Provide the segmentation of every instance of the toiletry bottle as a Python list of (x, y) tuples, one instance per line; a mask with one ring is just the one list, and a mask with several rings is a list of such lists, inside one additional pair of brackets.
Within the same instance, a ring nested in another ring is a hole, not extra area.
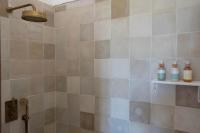
[(179, 77), (180, 73), (178, 67), (177, 62), (176, 62), (172, 64), (171, 73), (171, 80), (177, 82), (175, 81), (179, 81)]
[(157, 78), (159, 81), (163, 81), (166, 80), (166, 72), (165, 65), (163, 61), (161, 61), (159, 65), (158, 71), (157, 74)]
[(183, 81), (186, 82), (192, 82), (192, 70), (191, 65), (189, 61), (188, 60), (185, 64), (185, 67), (183, 73)]

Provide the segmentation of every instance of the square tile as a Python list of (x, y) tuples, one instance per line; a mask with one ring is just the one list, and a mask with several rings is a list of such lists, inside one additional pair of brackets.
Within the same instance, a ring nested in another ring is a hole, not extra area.
[(90, 113), (80, 112), (80, 122), (81, 128), (89, 130), (94, 130), (94, 123), (95, 121), (94, 114)]
[(65, 109), (68, 108), (68, 97), (66, 92), (56, 92), (56, 107)]
[(152, 104), (151, 107), (151, 121), (150, 121), (152, 125), (159, 127), (166, 128), (173, 128), (174, 126), (174, 119), (175, 111), (174, 106), (167, 106)]
[(110, 114), (111, 106), (110, 108), (111, 102), (109, 98), (96, 98), (95, 101), (95, 114), (101, 117), (106, 116), (104, 117), (109, 116), (110, 116)]
[(152, 0), (130, 0), (129, 9), (130, 9), (130, 13), (131, 15), (138, 14), (147, 13), (151, 13), (152, 11)]
[(80, 111), (90, 113), (95, 113), (95, 97), (90, 95), (81, 95), (80, 98)]
[(80, 82), (80, 93), (83, 94), (90, 95), (94, 95), (94, 78), (92, 77), (81, 77)]
[(67, 90), (67, 78), (64, 76), (56, 76), (56, 90), (59, 91), (66, 92)]
[(118, 119), (112, 118), (111, 119), (111, 133), (129, 133), (129, 121), (125, 120)]
[(44, 78), (44, 88), (45, 92), (49, 92), (57, 90), (55, 88), (55, 76), (47, 76), (45, 77)]
[(67, 85), (68, 93), (75, 94), (80, 94), (80, 77), (76, 76), (71, 76), (67, 78)]
[(92, 41), (94, 37), (94, 27), (93, 23), (89, 24), (81, 24), (80, 27), (80, 41)]
[(111, 82), (109, 79), (97, 78), (95, 78), (95, 84), (94, 82), (95, 86), (95, 96), (100, 97), (104, 97), (102, 98), (109, 97), (110, 97), (111, 93), (111, 88), (110, 90)]
[(95, 22), (94, 27), (94, 31), (95, 41), (100, 40), (110, 40), (111, 38), (111, 21), (109, 20), (101, 20), (103, 21), (99, 21)]
[(130, 104), (130, 120), (136, 122), (148, 124), (150, 123), (151, 106), (151, 104), (150, 103), (142, 102), (135, 102), (131, 101)]
[(55, 108), (50, 108), (52, 109), (45, 110), (45, 122), (46, 126), (48, 124), (54, 123), (55, 121), (55, 115), (56, 111), (55, 113)]
[(172, 0), (153, 0), (153, 11), (156, 12), (168, 11), (172, 11), (175, 10), (176, 6), (176, 1)]
[(47, 59), (55, 59), (55, 45), (51, 44), (45, 44), (44, 47), (44, 58)]
[(95, 44), (95, 58), (97, 59), (101, 59), (110, 58), (110, 41), (109, 40), (105, 40), (103, 41), (96, 41)]
[(29, 45), (29, 50), (30, 54), (29, 52), (30, 55), (29, 55), (31, 59), (43, 59), (43, 45), (41, 43), (35, 42), (31, 42), (30, 47)]
[(129, 101), (125, 99), (117, 98), (112, 98), (111, 101), (111, 117), (125, 120), (129, 120)]
[(129, 3), (129, 0), (114, 0), (116, 1), (111, 1), (111, 12), (112, 18), (114, 18), (125, 17), (129, 15), (129, 5), (128, 7)]

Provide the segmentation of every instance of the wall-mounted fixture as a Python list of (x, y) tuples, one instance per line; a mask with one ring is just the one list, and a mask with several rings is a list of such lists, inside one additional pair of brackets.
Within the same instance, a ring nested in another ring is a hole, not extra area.
[(18, 100), (13, 98), (12, 100), (8, 101), (5, 102), (5, 121), (6, 123), (14, 121), (18, 119)]
[(7, 10), (8, 13), (11, 13), (15, 10), (23, 8), (30, 6), (31, 6), (33, 10), (24, 10), (22, 13), (22, 19), (27, 20), (25, 21), (38, 22), (46, 22), (47, 20), (47, 18), (45, 14), (41, 12), (37, 11), (35, 6), (31, 4), (27, 4), (23, 5), (15, 7), (8, 7)]

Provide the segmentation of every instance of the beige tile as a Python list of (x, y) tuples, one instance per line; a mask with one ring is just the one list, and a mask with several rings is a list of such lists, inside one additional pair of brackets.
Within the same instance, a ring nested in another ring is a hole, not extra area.
[(152, 104), (151, 107), (151, 124), (158, 127), (169, 128), (173, 128), (174, 126), (174, 118), (175, 112), (174, 112), (175, 110), (173, 106), (167, 106)]
[(45, 125), (47, 125), (55, 122), (55, 112), (56, 114), (55, 108), (52, 108), (45, 110)]
[(178, 86), (177, 86), (176, 89), (176, 105), (179, 106), (189, 107), (196, 108), (200, 108), (200, 103), (198, 103), (198, 89), (195, 87)]
[(0, 16), (2, 16), (7, 17), (8, 15), (8, 14), (5, 9), (7, 6), (8, 8), (8, 2), (5, 0), (1, 0), (0, 3), (0, 10), (1, 8), (0, 12)]
[(176, 41), (176, 36), (174, 35), (167, 35), (165, 36), (157, 36), (153, 37), (152, 42), (152, 56), (156, 58), (162, 59), (167, 58), (172, 58), (176, 57), (176, 46), (177, 48)]
[(112, 24), (111, 31), (111, 37), (112, 39), (121, 38), (127, 38), (129, 35), (129, 18), (127, 17), (123, 17), (125, 18), (112, 19), (111, 22), (112, 23), (111, 26)]
[(176, 1), (172, 0), (153, 0), (153, 10), (154, 12), (165, 11), (175, 10), (176, 6)]
[(29, 76), (30, 72), (29, 73), (30, 67), (29, 68), (30, 64), (28, 61), (13, 60), (11, 61), (10, 62), (10, 77), (12, 78), (16, 78), (25, 77)]
[(51, 27), (44, 27), (43, 30), (43, 39), (44, 43), (48, 43), (55, 44), (55, 29)]
[(94, 118), (94, 114), (82, 112), (80, 114), (80, 124), (81, 128), (89, 130), (94, 130), (94, 122), (95, 122)]
[(200, 114), (199, 109), (190, 108), (182, 107), (177, 106), (175, 109), (175, 129), (187, 132), (199, 132), (200, 130), (200, 125), (199, 118)]
[(80, 98), (80, 111), (90, 113), (94, 113), (95, 111), (95, 97), (90, 95), (81, 95)]
[(69, 125), (73, 126), (80, 127), (80, 97), (78, 95), (70, 94), (68, 96), (69, 114)]
[(28, 59), (28, 41), (26, 40), (11, 40), (10, 43), (10, 58), (13, 59)]
[(111, 102), (109, 98), (97, 98), (96, 96), (95, 103), (95, 114), (101, 117), (105, 117), (110, 116), (110, 115), (111, 107), (110, 109)]
[(68, 77), (67, 80), (67, 85), (68, 93), (75, 94), (80, 94), (80, 77), (76, 76), (70, 76), (72, 77)]
[(103, 21), (98, 21), (94, 23), (94, 31), (95, 41), (100, 40), (110, 40), (111, 36), (111, 21), (109, 20), (101, 20)]
[(176, 2), (177, 8), (183, 8), (188, 7), (192, 7), (200, 4), (200, 1), (196, 0), (189, 0), (191, 1), (185, 0), (177, 0)]
[(199, 13), (199, 6), (194, 6), (192, 7), (191, 7), (180, 9), (177, 11), (177, 30), (180, 34), (182, 32), (186, 32), (199, 31), (200, 30), (200, 26), (199, 22), (200, 24)]
[(9, 40), (5, 40), (1, 39), (1, 59), (9, 59), (10, 55), (10, 41)]
[(109, 83), (111, 83), (109, 79), (97, 78), (95, 78), (95, 96), (100, 97), (110, 97), (111, 93), (110, 86), (111, 84)]
[(151, 13), (152, 11), (152, 0), (130, 0), (129, 8), (130, 10), (130, 15), (138, 14), (143, 13)]
[(30, 111), (29, 109), (30, 114), (32, 114), (44, 111), (44, 95), (42, 94), (38, 94), (40, 95), (36, 95), (29, 97), (29, 103), (30, 107), (29, 105)]
[(178, 51), (177, 49), (178, 53), (177, 52), (178, 56), (178, 57), (189, 58), (187, 57), (196, 58), (200, 57), (200, 48), (198, 44), (199, 44), (200, 38), (200, 33), (198, 32), (196, 33), (186, 34), (182, 34), (178, 35)]
[(68, 108), (68, 100), (67, 93), (65, 92), (56, 92), (56, 107), (65, 109)]
[(43, 76), (33, 76), (32, 78), (31, 76), (30, 83), (30, 94), (32, 95), (39, 94), (43, 92), (44, 92), (44, 80)]
[(112, 79), (111, 82), (111, 96), (114, 97), (128, 98), (127, 99), (129, 98), (129, 80), (123, 79)]
[(66, 76), (67, 75), (68, 67), (67, 60), (56, 60), (55, 68), (56, 74), (56, 75), (61, 76)]
[(57, 133), (69, 132), (68, 131), (68, 126), (67, 126), (64, 124), (57, 123), (56, 125), (56, 129)]
[(149, 14), (143, 14), (141, 15), (135, 15), (130, 17), (130, 36), (133, 37), (148, 37), (152, 35), (152, 16)]
[(56, 91), (66, 92), (67, 90), (67, 78), (64, 76), (56, 76)]
[(167, 34), (171, 34), (176, 32), (176, 13), (174, 11), (170, 11), (170, 12), (157, 13), (153, 14), (153, 35)]
[(80, 75), (80, 60), (78, 59), (76, 60), (68, 60), (67, 69), (67, 74), (70, 76), (76, 76)]
[(45, 11), (44, 11), (48, 19), (48, 20), (46, 23), (45, 21), (45, 25), (53, 27), (54, 25), (54, 12), (52, 12), (47, 10)]
[(150, 103), (140, 102), (135, 102), (131, 101), (130, 104), (130, 120), (136, 122), (140, 123), (144, 123), (149, 124), (150, 122), (150, 118), (151, 110), (150, 112), (151, 108), (150, 109), (151, 105)]
[(29, 35), (28, 35), (30, 40), (33, 41), (37, 41), (42, 42), (42, 37), (43, 39), (42, 33), (43, 35), (43, 29), (42, 25), (35, 24), (31, 23), (33, 24), (29, 24), (28, 29)]
[(85, 60), (81, 60), (80, 65), (80, 75), (83, 76), (93, 76), (94, 70), (94, 61), (92, 60), (87, 61), (89, 60), (87, 60), (83, 61)]
[(8, 80), (10, 76), (10, 64), (8, 60), (1, 60), (1, 80)]
[(94, 43), (92, 42), (81, 42), (80, 46), (81, 44), (80, 49), (80, 59), (83, 60), (93, 60), (94, 58)]
[(101, 117), (95, 116), (95, 130), (98, 132), (103, 132), (107, 133), (105, 132), (109, 133), (111, 130), (111, 123), (109, 118), (108, 117), (104, 117), (100, 116)]
[(149, 59), (151, 55), (151, 38), (149, 37), (136, 37), (132, 39), (131, 42), (131, 56), (132, 56), (136, 59)]
[(45, 44), (44, 47), (44, 58), (47, 59), (55, 59), (55, 45), (51, 44)]
[(55, 61), (45, 60), (47, 61), (44, 61), (43, 65), (44, 63), (44, 68), (43, 66), (44, 70), (44, 75), (54, 75), (55, 73)]
[(55, 76), (45, 76), (44, 79), (44, 88), (45, 92), (48, 92), (55, 91)]
[(56, 96), (55, 91), (53, 92), (48, 92), (44, 93), (44, 109), (48, 109), (56, 107)]
[(111, 73), (112, 75), (111, 69), (112, 71), (111, 67), (111, 63), (110, 59), (95, 59), (94, 64), (94, 77), (101, 78), (111, 78)]
[(25, 97), (29, 95), (30, 84), (30, 80), (28, 79), (15, 79), (17, 80), (12, 80), (10, 81), (11, 87), (11, 91), (12, 97), (19, 98)]
[(80, 41), (92, 41), (94, 37), (94, 24), (92, 23), (90, 24), (81, 24), (80, 27)]
[(54, 123), (46, 125), (44, 127), (44, 133), (54, 133), (54, 132), (56, 129), (56, 124)]
[(130, 44), (129, 39), (122, 39), (118, 38), (120, 39), (112, 39), (111, 41), (110, 52), (111, 58), (129, 58), (129, 52)]
[(63, 108), (56, 108), (56, 122), (59, 123), (68, 124), (68, 110)]
[(30, 74), (33, 75), (41, 75), (44, 73), (43, 69), (44, 71), (43, 66), (43, 61), (39, 60), (33, 60), (31, 61), (30, 62)]
[(100, 0), (100, 2), (96, 3), (95, 6), (95, 20), (101, 20), (111, 18), (111, 1), (109, 0)]
[(81, 94), (90, 95), (94, 95), (94, 78), (92, 77), (81, 77), (80, 82), (80, 92)]
[(106, 41), (96, 41), (95, 44), (95, 58), (98, 59), (110, 58), (110, 41), (108, 40), (104, 40)]
[(111, 5), (112, 9), (111, 7), (112, 14), (112, 18), (114, 18), (125, 17), (129, 15), (129, 5), (128, 7), (129, 3), (129, 0), (114, 0), (116, 1), (111, 1)]
[(39, 131), (40, 133), (41, 129), (42, 127), (43, 129), (44, 123), (44, 117), (45, 119), (44, 114), (43, 112), (37, 112), (39, 113), (35, 113), (30, 116), (31, 118), (29, 122), (30, 122), (29, 125), (30, 123), (30, 127), (29, 131), (32, 132), (38, 132)]
[(29, 46), (29, 55), (31, 59), (43, 59), (43, 45), (42, 44), (38, 42), (32, 41)]
[(67, 10), (66, 9), (66, 5), (60, 5), (55, 7), (55, 12), (59, 12)]

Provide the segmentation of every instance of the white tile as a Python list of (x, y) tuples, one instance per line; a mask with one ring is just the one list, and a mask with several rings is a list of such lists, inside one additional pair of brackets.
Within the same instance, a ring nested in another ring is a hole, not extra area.
[(146, 124), (139, 123), (133, 122), (132, 124), (131, 122), (130, 131), (132, 133), (151, 133), (151, 126)]
[(111, 101), (111, 117), (116, 118), (122, 119), (125, 120), (129, 120), (129, 100), (122, 99), (118, 98), (112, 98)]
[(111, 77), (114, 78), (129, 79), (130, 77), (130, 63), (129, 59), (112, 59), (111, 62)]
[(147, 37), (152, 35), (152, 16), (149, 14), (145, 15), (147, 14), (143, 15), (135, 15), (130, 17), (130, 36), (133, 37)]
[(101, 21), (95, 22), (94, 27), (94, 34), (95, 40), (109, 40), (111, 37), (111, 21), (109, 20), (105, 20)]

